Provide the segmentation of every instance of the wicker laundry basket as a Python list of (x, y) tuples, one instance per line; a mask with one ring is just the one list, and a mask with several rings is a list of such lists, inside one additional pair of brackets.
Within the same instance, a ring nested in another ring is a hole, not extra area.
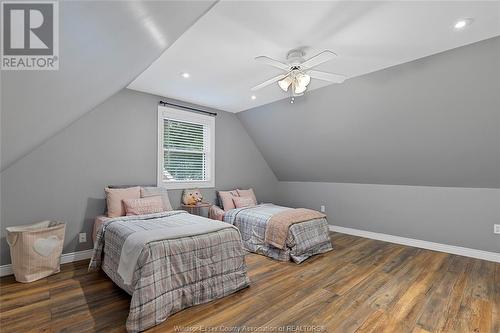
[(43, 221), (35, 224), (13, 227), (7, 227), (7, 241), (10, 247), (12, 267), (16, 280), (23, 283), (30, 282), (40, 279), (60, 271), (60, 259), (64, 243), (65, 229), (65, 223), (54, 221)]

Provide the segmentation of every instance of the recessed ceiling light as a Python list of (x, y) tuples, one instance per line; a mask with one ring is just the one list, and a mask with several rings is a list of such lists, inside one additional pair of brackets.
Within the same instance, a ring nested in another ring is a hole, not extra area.
[(472, 19), (468, 18), (464, 19), (461, 19), (457, 21), (454, 25), (454, 29), (457, 30), (461, 30), (465, 28), (471, 24), (472, 23)]
[(255, 100), (256, 98), (255, 94), (254, 96), (253, 94), (251, 97), (252, 100)]
[(181, 74), (183, 78), (189, 78), (190, 76), (190, 74), (186, 72), (185, 72)]

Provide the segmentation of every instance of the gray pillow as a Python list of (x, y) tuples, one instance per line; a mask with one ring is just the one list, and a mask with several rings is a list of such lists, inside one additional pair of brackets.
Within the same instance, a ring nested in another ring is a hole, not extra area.
[(146, 187), (141, 187), (141, 196), (142, 198), (154, 196), (161, 196), (163, 204), (163, 207), (165, 211), (169, 211), (173, 210), (170, 202), (167, 189), (163, 188), (164, 187), (144, 186)]

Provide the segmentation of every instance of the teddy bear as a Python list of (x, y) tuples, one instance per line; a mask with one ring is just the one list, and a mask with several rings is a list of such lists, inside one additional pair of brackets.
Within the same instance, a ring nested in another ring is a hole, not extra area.
[(182, 199), (182, 203), (186, 205), (195, 205), (200, 202), (202, 202), (203, 197), (200, 190), (198, 189), (187, 189), (183, 191)]

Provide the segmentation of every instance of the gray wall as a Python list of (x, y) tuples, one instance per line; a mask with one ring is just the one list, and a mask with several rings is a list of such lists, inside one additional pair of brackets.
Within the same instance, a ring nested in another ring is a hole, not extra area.
[(239, 117), (279, 180), (439, 186), (500, 188), (500, 37), (498, 37), (349, 80), (340, 85), (333, 85), (306, 93), (292, 104), (284, 100), (239, 113)]
[[(344, 85), (332, 86), (308, 93), (293, 105), (283, 101), (235, 115), (220, 111), (216, 123), (216, 188), (223, 189), (254, 186), (259, 200), (317, 209), (325, 203), (331, 224), (499, 252), (499, 237), (492, 234), (493, 223), (500, 223), (499, 190), (460, 187), (500, 187), (500, 114), (500, 38), (490, 40), (347, 81)], [(156, 134), (157, 104), (159, 97), (127, 90), (122, 90), (0, 173), (1, 191), (1, 264), (10, 263), (4, 232), (5, 226), (25, 224), (48, 218), (66, 221), (68, 226), (64, 253), (91, 248), (91, 242), (77, 244), (77, 234), (83, 230), (90, 234), (94, 217), (104, 211), (103, 187), (108, 184), (152, 184), (156, 178)], [(277, 182), (276, 178), (238, 118), (243, 122), (268, 162), (281, 180), (306, 181), (301, 183)], [(355, 184), (338, 184), (334, 182), (378, 183), (416, 185), (450, 186), (454, 188)], [(170, 194), (174, 206), (180, 203), (180, 190)], [(214, 189), (203, 190), (209, 200), (214, 200)]]
[(343, 85), (334, 85), (307, 93), (293, 104), (285, 100), (243, 112), (238, 116), (280, 181), (276, 203), (297, 207), (302, 206), (319, 209), (322, 204), (326, 206), (330, 224), (489, 251), (500, 252), (500, 236), (493, 234), (493, 224), (500, 223), (500, 101), (500, 39), (498, 37), (346, 81)]
[(412, 186), (365, 184), (296, 182), (280, 182), (277, 199), (280, 204), (291, 206), (302, 206), (313, 209), (319, 210), (321, 205), (325, 205), (328, 218), (330, 224), (351, 228), (381, 233), (494, 252), (500, 252), (500, 236), (493, 233), (493, 223), (500, 223), (500, 189)]
[[(78, 244), (78, 233), (84, 231), (90, 236), (94, 218), (105, 210), (103, 187), (109, 184), (152, 184), (156, 183), (157, 105), (160, 97), (132, 91), (125, 89), (113, 96), (29, 154), (1, 173), (1, 219), (2, 223), (1, 258), (2, 265), (10, 262), (8, 247), (5, 241), (5, 227), (30, 223), (45, 219), (55, 219), (67, 222), (65, 253), (89, 249), (93, 242)], [(277, 179), (234, 114), (217, 111), (216, 124), (216, 188), (225, 189), (254, 187), (259, 200), (270, 201), (275, 197)], [(181, 190), (170, 192), (170, 198), (174, 207), (179, 207)], [(214, 202), (215, 189), (201, 189), (207, 199)]]
[(2, 71), (1, 76), (2, 85), (1, 98), (3, 125), (1, 129), (1, 153), (0, 167), (3, 171), (46, 140), (126, 86), (143, 71), (170, 45), (216, 2), (213, 1), (59, 1), (59, 25), (60, 64), (58, 71)]

